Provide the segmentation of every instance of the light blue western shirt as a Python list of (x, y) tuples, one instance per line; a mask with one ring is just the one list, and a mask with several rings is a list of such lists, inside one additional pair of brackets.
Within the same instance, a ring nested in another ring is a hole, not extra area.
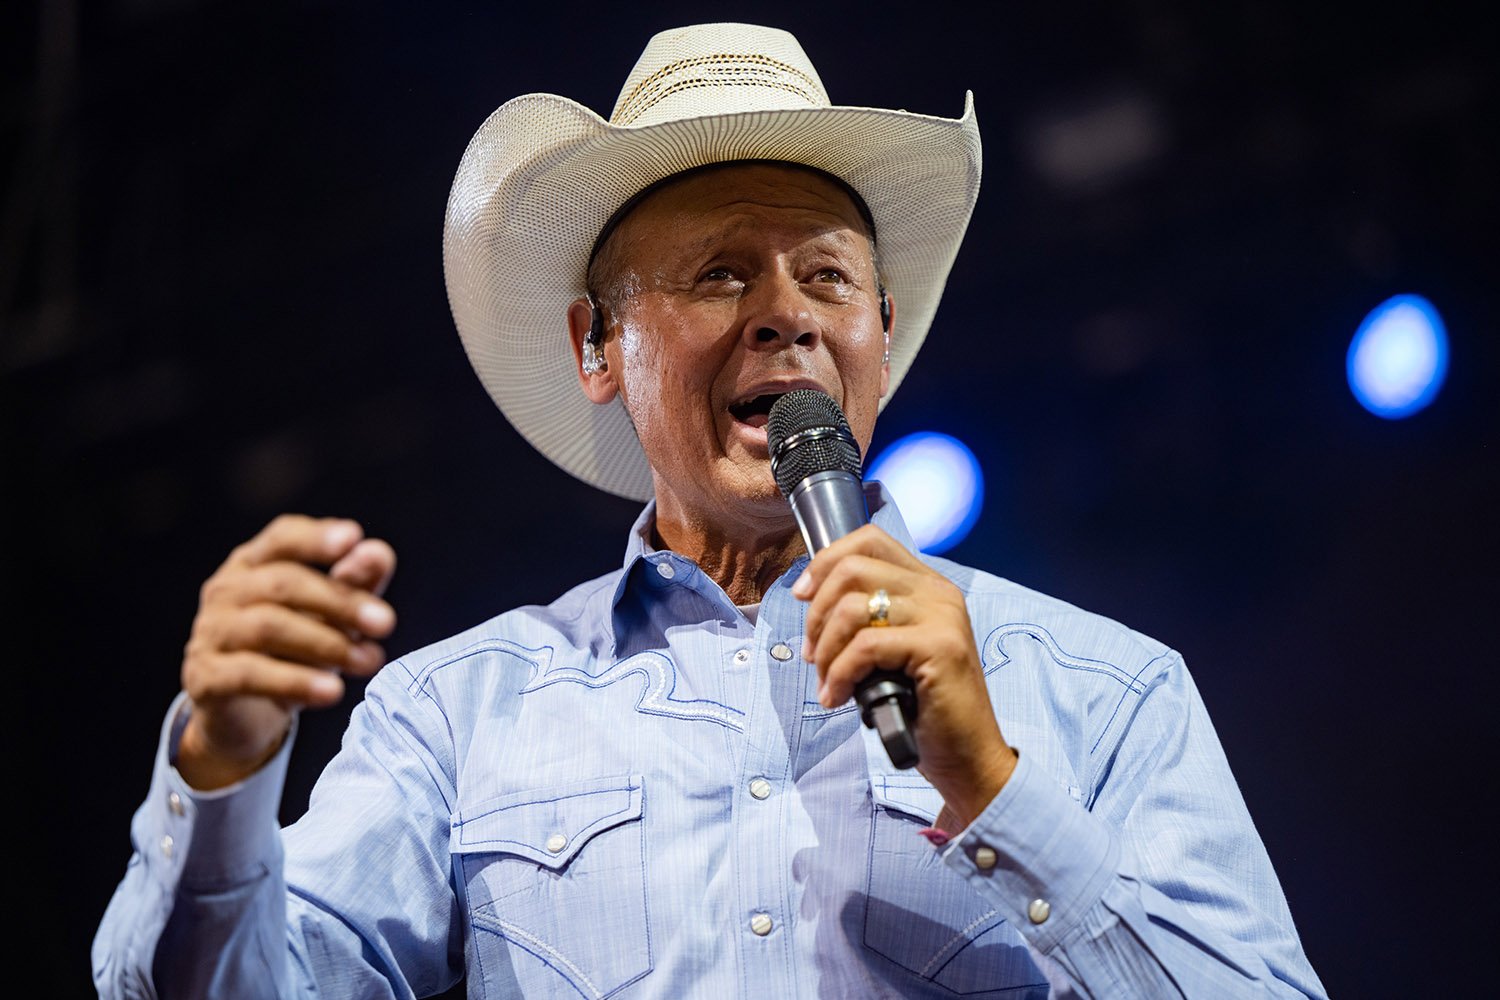
[[(970, 826), (938, 846), (923, 834), (941, 811), (940, 795), (915, 771), (896, 770), (852, 703), (829, 711), (816, 702), (817, 669), (800, 658), (805, 606), (789, 593), (805, 558), (767, 591), (753, 622), (689, 559), (649, 548), (650, 505), (630, 534), (623, 567), (541, 606), (522, 607), (387, 665), (371, 682), (303, 817), (282, 831), (276, 818), (291, 741), (254, 777), (214, 794), (192, 791), (171, 765), (186, 708), (180, 695), (165, 723), (149, 795), (132, 820), (133, 855), (95, 936), (92, 970), (101, 996), (401, 998), (439, 993), (465, 974), (470, 997), (1006, 997), (1182, 997), (1321, 996), (1279, 884), (1189, 673), (1176, 652), (1115, 622), (943, 558), (922, 557), (964, 591), (994, 708), (1021, 761), (1008, 785)], [(875, 523), (915, 550), (894, 506), (875, 498)]]

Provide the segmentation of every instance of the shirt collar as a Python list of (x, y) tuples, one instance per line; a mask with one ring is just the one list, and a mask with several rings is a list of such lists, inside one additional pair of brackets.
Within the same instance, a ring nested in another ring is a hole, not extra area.
[(654, 528), (655, 508), (655, 499), (648, 501), (631, 526), (627, 539), (622, 567), (628, 574), (635, 561), (656, 550), (650, 543)]
[[(656, 550), (651, 544), (654, 526), (655, 499), (647, 502), (628, 531), (621, 572), (610, 603), (613, 629), (618, 629), (619, 623), (617, 614), (619, 603), (640, 563), (646, 561), (676, 560), (683, 558)], [(882, 483), (868, 479), (863, 484), (867, 508), (870, 512), (872, 522), (883, 529), (909, 551), (919, 555), (916, 545), (893, 499)], [(793, 581), (807, 561), (807, 556), (801, 556), (793, 565), (787, 575)]]

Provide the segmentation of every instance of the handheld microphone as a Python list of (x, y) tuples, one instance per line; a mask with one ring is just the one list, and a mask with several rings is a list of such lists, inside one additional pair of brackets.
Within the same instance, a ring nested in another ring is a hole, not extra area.
[[(819, 390), (798, 389), (779, 397), (770, 408), (767, 429), (771, 465), (778, 487), (790, 503), (810, 555), (870, 521), (860, 476), (862, 464), (859, 447), (837, 402)], [(895, 767), (905, 769), (919, 762), (913, 727), (917, 711), (915, 692), (908, 676), (899, 670), (875, 670), (857, 685), (855, 697), (865, 726), (876, 729)]]

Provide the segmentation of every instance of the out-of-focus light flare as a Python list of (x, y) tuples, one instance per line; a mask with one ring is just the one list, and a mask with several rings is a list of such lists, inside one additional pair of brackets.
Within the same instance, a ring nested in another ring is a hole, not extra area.
[(1353, 336), (1346, 359), (1347, 377), (1353, 394), (1366, 409), (1380, 417), (1394, 419), (1408, 417), (1431, 403), (1442, 385), (1448, 365), (1448, 343), (1445, 327), (1433, 304), (1418, 294), (1401, 294), (1383, 301), (1368, 314)]
[(865, 478), (882, 482), (895, 501), (920, 551), (935, 554), (953, 547), (967, 535), (977, 521), (983, 500), (983, 476), (978, 460), (963, 443), (948, 435), (935, 432), (918, 432), (900, 438), (885, 449), (866, 467)]

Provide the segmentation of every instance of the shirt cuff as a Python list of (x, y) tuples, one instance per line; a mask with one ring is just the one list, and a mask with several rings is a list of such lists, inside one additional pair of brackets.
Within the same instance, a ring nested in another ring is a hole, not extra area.
[(942, 850), (942, 859), (997, 908), (1033, 947), (1044, 953), (1056, 947), (1099, 901), (1115, 877), (1121, 850), (1114, 832), (1075, 801), (1024, 752), (1005, 786), (984, 811)]
[(191, 788), (174, 765), (181, 735), (191, 710), (184, 692), (175, 699), (162, 732), (153, 782), (153, 796), (165, 805), (165, 814), (178, 830), (174, 846), (182, 866), (181, 877), (185, 887), (198, 890), (215, 890), (237, 885), (264, 874), (280, 854), (279, 808), (296, 727), (296, 719), (277, 753), (254, 774), (234, 784), (208, 792)]

